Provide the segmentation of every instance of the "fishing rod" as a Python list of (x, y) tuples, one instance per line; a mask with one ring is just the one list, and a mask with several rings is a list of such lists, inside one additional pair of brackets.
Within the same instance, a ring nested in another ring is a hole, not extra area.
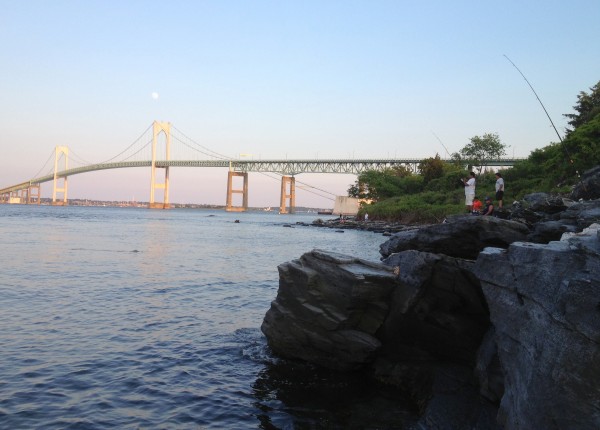
[(443, 147), (445, 150), (448, 157), (451, 158), (451, 155), (446, 147), (439, 137), (436, 134), (436, 133), (431, 130), (432, 133)]
[(553, 122), (544, 105), (536, 92), (529, 81), (521, 71), (515, 64), (508, 56), (504, 54), (504, 56), (516, 69), (521, 75), (527, 83), (536, 97), (538, 101), (542, 107), (548, 118), (558, 137), (561, 143), (563, 142), (562, 138), (559, 133)]
[(542, 107), (547, 116), (559, 139), (572, 167), (574, 168), (576, 174), (579, 179), (580, 183), (585, 191), (587, 192), (587, 188), (583, 182), (580, 175), (579, 170), (575, 167), (574, 162), (572, 158), (568, 149), (564, 143), (563, 140), (555, 126), (551, 118), (541, 100), (531, 84), (522, 72), (508, 56), (505, 53), (504, 56), (516, 69), (521, 75), (527, 83), (536, 97), (538, 101)]

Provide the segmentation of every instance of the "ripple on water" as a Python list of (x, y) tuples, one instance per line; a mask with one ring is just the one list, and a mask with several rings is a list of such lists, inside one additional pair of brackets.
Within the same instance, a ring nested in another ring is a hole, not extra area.
[[(145, 211), (136, 209), (31, 207), (0, 205), (0, 340), (0, 428), (93, 429), (107, 428), (144, 429), (348, 428), (355, 423), (377, 423), (380, 428), (391, 428), (366, 410), (385, 417), (384, 406), (398, 411), (399, 397), (356, 381), (273, 357), (259, 328), (279, 285), (277, 266), (315, 248), (344, 252), (377, 261), (379, 240), (376, 235), (357, 231), (338, 236), (332, 231), (307, 227), (283, 228), (277, 215), (192, 211)], [(308, 220), (295, 215), (284, 221)]]

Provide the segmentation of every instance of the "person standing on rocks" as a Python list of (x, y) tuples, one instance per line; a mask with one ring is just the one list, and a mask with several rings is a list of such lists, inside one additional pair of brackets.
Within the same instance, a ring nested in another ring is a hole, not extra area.
[(471, 170), (469, 179), (462, 179), (462, 182), (465, 188), (465, 201), (467, 212), (471, 214), (472, 210), (473, 200), (475, 196), (475, 188), (476, 182), (475, 177), (475, 173)]
[(496, 193), (495, 197), (498, 202), (498, 209), (502, 209), (503, 198), (504, 190), (504, 180), (499, 172), (495, 174), (496, 178), (496, 182), (495, 187)]

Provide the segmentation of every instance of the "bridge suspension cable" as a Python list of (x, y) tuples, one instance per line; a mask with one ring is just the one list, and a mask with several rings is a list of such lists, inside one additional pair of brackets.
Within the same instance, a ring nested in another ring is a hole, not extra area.
[[(177, 132), (171, 134), (172, 138), (180, 142), (189, 148), (204, 155), (214, 158), (224, 160), (232, 160), (233, 158), (227, 156), (212, 150), (201, 144), (197, 142), (172, 125), (171, 126), (171, 131)], [(176, 134), (179, 133), (182, 137), (186, 139), (194, 145), (202, 149), (195, 148), (186, 142)]]
[[(53, 158), (55, 154), (54, 149), (50, 154), (48, 158), (44, 164), (40, 169), (33, 177), (34, 178), (36, 178), (40, 176), (40, 174), (46, 167), (49, 163), (52, 158)], [(47, 174), (49, 174), (52, 172), (53, 166), (50, 166)]]
[[(135, 146), (139, 141), (143, 139), (146, 134), (152, 129), (153, 125), (154, 124), (150, 124), (142, 134), (136, 139), (125, 149), (113, 157), (102, 162), (97, 164), (102, 164), (112, 162)], [(123, 159), (128, 161), (132, 157), (140, 152), (148, 146), (152, 141), (151, 137), (143, 146), (132, 154)]]
[[(296, 182), (307, 187), (317, 190), (335, 197), (337, 195), (330, 192), (300, 181), (296, 180)], [(336, 199), (318, 193), (302, 187), (297, 187), (307, 192), (329, 200), (334, 201)], [(267, 177), (274, 180), (279, 182), (284, 175), (278, 173), (274, 173), (280, 177), (275, 177), (271, 176), (267, 173), (263, 172), (258, 172)]]
[(87, 165), (94, 164), (86, 160), (82, 157), (75, 153), (72, 148), (69, 148), (70, 156), (70, 161), (74, 161), (82, 166)]

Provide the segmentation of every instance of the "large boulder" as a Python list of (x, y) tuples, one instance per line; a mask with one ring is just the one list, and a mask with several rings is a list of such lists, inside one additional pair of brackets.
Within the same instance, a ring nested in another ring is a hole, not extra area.
[(418, 362), (446, 361), (473, 366), (479, 345), (489, 325), (488, 310), (478, 282), (471, 271), (473, 262), (441, 255), (415, 251), (408, 251), (392, 255), (381, 264), (329, 252), (313, 250), (299, 259), (279, 265), (280, 283), (278, 293), (265, 317), (261, 328), (273, 350), (280, 355), (304, 360), (338, 370), (348, 370), (371, 363), (378, 354), (397, 361)]
[(560, 218), (563, 223), (567, 223), (577, 225), (579, 231), (584, 229), (595, 223), (600, 223), (600, 200), (593, 200), (591, 201), (584, 201), (576, 203), (568, 207), (565, 211), (560, 214)]
[(278, 267), (280, 279), (278, 294), (265, 316), (261, 329), (267, 338), (269, 346), (278, 354), (285, 357), (297, 358), (326, 367), (341, 370), (352, 370), (371, 362), (382, 344), (376, 336), (388, 313), (391, 294), (399, 282), (391, 267), (335, 253), (314, 250), (295, 260), (282, 264)]
[(571, 194), (571, 198), (574, 200), (585, 199), (600, 199), (600, 166), (596, 166), (582, 174), (580, 182), (575, 186)]
[(560, 212), (566, 209), (566, 205), (562, 197), (546, 193), (539, 192), (530, 194), (524, 196), (523, 199), (527, 207), (536, 212), (539, 212), (547, 214), (552, 214)]
[(556, 241), (560, 239), (564, 233), (580, 231), (575, 221), (567, 220), (549, 220), (551, 221), (539, 222), (534, 225), (531, 233), (527, 237), (528, 241), (536, 243), (548, 243), (552, 241)]
[(406, 397), (411, 399), (422, 414), (421, 425), (425, 428), (456, 428), (493, 429), (497, 405), (481, 400), (478, 385), (473, 370), (481, 341), (490, 326), (487, 306), (478, 281), (472, 272), (473, 261), (411, 250), (392, 255), (381, 264), (329, 252), (314, 250), (297, 259), (279, 266), (280, 282), (277, 297), (266, 314), (261, 328), (274, 352), (283, 357), (302, 360), (335, 370), (365, 369), (378, 380), (401, 389)]
[(400, 232), (395, 234), (387, 241), (380, 245), (380, 252), (384, 258), (394, 253), (412, 249), (428, 252), (439, 253), (454, 257), (470, 259), (475, 259), (480, 251), (489, 246), (506, 248), (510, 243), (526, 240), (529, 229), (523, 223), (486, 216), (468, 216), (449, 217), (446, 223), (437, 224), (418, 229)]
[(490, 319), (495, 328), (499, 360), (504, 376), (504, 389), (498, 417), (500, 424), (507, 429), (537, 428), (552, 429), (583, 429), (600, 428), (600, 246), (597, 226), (580, 234), (566, 234), (563, 240), (547, 244), (513, 243), (507, 249), (489, 248), (481, 252), (475, 264), (475, 272), (479, 278), (490, 310)]

